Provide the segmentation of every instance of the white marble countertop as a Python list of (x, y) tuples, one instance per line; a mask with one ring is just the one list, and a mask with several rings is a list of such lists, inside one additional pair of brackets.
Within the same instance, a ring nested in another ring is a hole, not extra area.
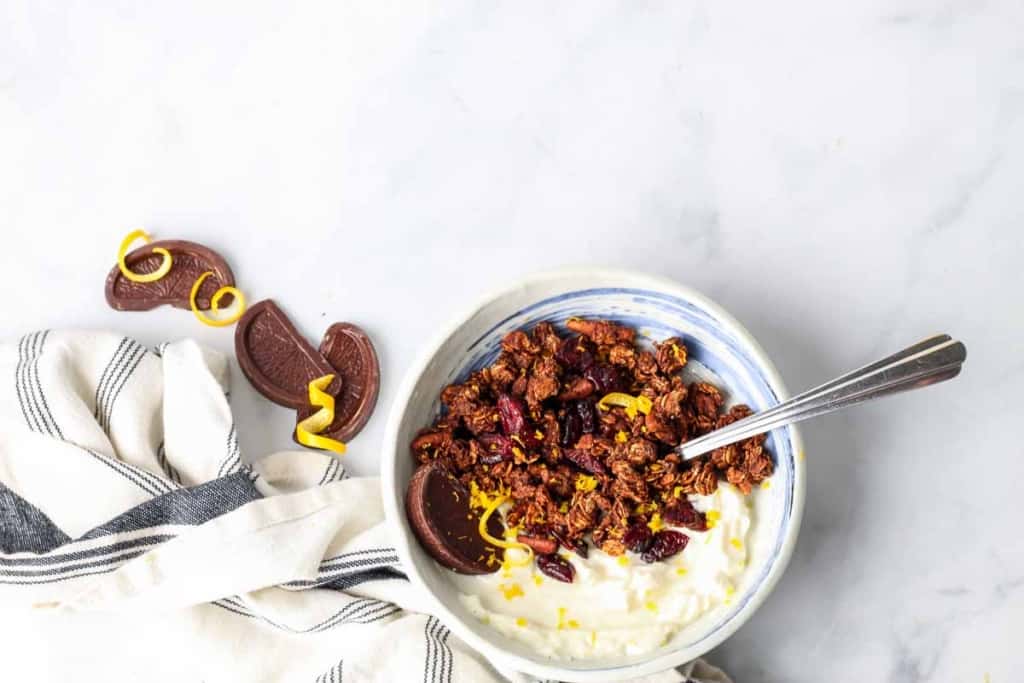
[[(1024, 549), (1019, 492), (1024, 470), (1020, 403), (1024, 380), (1024, 49), (1024, 4), (971, 2), (587, 3), (416, 3), (239, 4), (233, 8), (192, 1), (147, 8), (130, 3), (43, 3), (15, 0), (0, 5), (0, 288), (4, 297), (0, 339), (42, 326), (116, 327), (149, 342), (189, 335), (230, 351), (231, 331), (200, 328), (186, 311), (116, 314), (103, 302), (102, 282), (122, 234), (141, 225), (158, 236), (203, 240), (226, 254), (251, 299), (275, 297), (312, 339), (336, 319), (362, 324), (377, 340), (385, 372), (380, 407), (346, 459), (355, 473), (374, 473), (385, 414), (400, 377), (421, 341), (482, 291), (532, 270), (563, 264), (610, 264), (670, 276), (707, 293), (735, 314), (766, 347), (791, 389), (802, 389), (938, 330), (960, 336), (971, 350), (965, 371), (956, 382), (806, 424), (810, 480), (802, 534), (789, 570), (762, 610), (711, 657), (741, 683), (847, 681), (1016, 681), (1024, 621)], [(291, 418), (236, 377), (233, 400), (247, 459), (289, 445)], [(51, 622), (5, 616), (0, 631), (14, 663), (73, 646), (76, 629), (104, 627), (98, 618)]]

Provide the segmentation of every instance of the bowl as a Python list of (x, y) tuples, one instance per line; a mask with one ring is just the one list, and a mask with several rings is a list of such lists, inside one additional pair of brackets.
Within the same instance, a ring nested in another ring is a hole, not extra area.
[(751, 493), (752, 523), (748, 544), (748, 567), (732, 601), (702, 615), (654, 653), (613, 660), (556, 660), (540, 656), (480, 622), (464, 608), (447, 571), (423, 551), (407, 521), (404, 506), (405, 487), (416, 467), (408, 445), (418, 431), (432, 423), (441, 410), (439, 393), (447, 385), (494, 361), (500, 350), (500, 340), (507, 332), (547, 320), (561, 326), (571, 316), (608, 318), (637, 328), (641, 343), (675, 335), (683, 337), (692, 363), (713, 373), (728, 402), (745, 402), (757, 412), (786, 399), (788, 395), (771, 361), (750, 334), (726, 311), (703, 295), (669, 280), (629, 271), (583, 268), (536, 274), (483, 299), (467, 313), (447, 325), (419, 355), (404, 378), (393, 403), (385, 433), (381, 480), (386, 517), (399, 555), (412, 583), (424, 594), (427, 607), (471, 647), (502, 667), (541, 677), (569, 681), (603, 681), (622, 680), (679, 666), (708, 652), (736, 631), (766, 599), (787, 565), (797, 537), (804, 501), (805, 470), (800, 435), (793, 425), (772, 430), (767, 442), (776, 466), (770, 487)]

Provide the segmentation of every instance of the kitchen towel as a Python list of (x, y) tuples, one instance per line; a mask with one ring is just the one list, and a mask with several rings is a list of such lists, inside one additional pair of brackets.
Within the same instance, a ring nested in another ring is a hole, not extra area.
[[(531, 681), (526, 675), (496, 669), (421, 609), (423, 602), (404, 575), (384, 525), (378, 480), (348, 477), (338, 457), (311, 451), (275, 453), (251, 465), (243, 463), (228, 399), (228, 363), (224, 356), (185, 339), (150, 349), (129, 338), (109, 333), (41, 330), (0, 348), (0, 607), (63, 616), (101, 614), (113, 624), (130, 623), (141, 635), (130, 646), (140, 651), (120, 652), (103, 627), (75, 631), (75, 651), (104, 653), (91, 672), (106, 680), (285, 681)], [(643, 680), (727, 683), (728, 679), (714, 668), (699, 662)], [(58, 658), (40, 665), (40, 681), (81, 676), (81, 657)]]

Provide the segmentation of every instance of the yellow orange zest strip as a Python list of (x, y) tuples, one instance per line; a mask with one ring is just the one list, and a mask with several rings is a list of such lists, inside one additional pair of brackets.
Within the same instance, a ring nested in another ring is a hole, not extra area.
[(334, 452), (340, 454), (345, 452), (346, 446), (343, 442), (319, 435), (334, 421), (334, 397), (324, 391), (334, 379), (334, 374), (329, 374), (310, 381), (308, 388), (308, 398), (310, 404), (321, 409), (296, 425), (296, 439), (299, 443), (308, 447)]
[(628, 394), (617, 392), (612, 392), (602, 397), (598, 402), (598, 407), (604, 410), (608, 410), (610, 406), (616, 406), (624, 408), (627, 415), (630, 419), (635, 418), (638, 411), (644, 414), (649, 414), (653, 406), (651, 401), (648, 397), (641, 395), (634, 397)]
[(516, 562), (505, 559), (509, 566), (527, 566), (533, 559), (533, 549), (529, 546), (525, 544), (513, 541), (507, 541), (503, 539), (499, 539), (491, 535), (487, 528), (487, 524), (490, 517), (499, 506), (508, 500), (508, 496), (497, 496), (491, 502), (481, 515), (478, 526), (479, 533), (484, 540), (492, 545), (506, 549), (511, 549), (515, 548), (523, 550), (528, 554), (523, 560)]
[(200, 287), (206, 278), (213, 275), (213, 271), (206, 271), (196, 280), (192, 287), (189, 298), (191, 309), (197, 319), (204, 324), (216, 327), (223, 327), (234, 323), (244, 314), (246, 307), (246, 300), (241, 291), (234, 287), (226, 286), (217, 290), (211, 298), (211, 311), (219, 312), (218, 302), (225, 295), (230, 294), (237, 300), (236, 312), (225, 318), (217, 319), (209, 317), (199, 309), (196, 300)]
[(173, 261), (171, 254), (167, 249), (156, 247), (152, 249), (153, 253), (160, 254), (164, 258), (159, 268), (152, 273), (144, 274), (136, 273), (130, 270), (125, 262), (125, 258), (132, 243), (138, 239), (142, 239), (146, 243), (151, 242), (151, 238), (145, 230), (140, 229), (131, 232), (121, 242), (118, 253), (118, 266), (121, 273), (128, 280), (140, 283), (154, 282), (164, 277), (171, 269)]

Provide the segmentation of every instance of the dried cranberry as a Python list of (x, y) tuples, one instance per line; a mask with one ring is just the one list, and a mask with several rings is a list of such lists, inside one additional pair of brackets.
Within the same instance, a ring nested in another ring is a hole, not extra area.
[(582, 469), (592, 474), (606, 474), (606, 469), (603, 463), (595, 456), (590, 452), (578, 449), (570, 449), (565, 451), (565, 457)]
[(503, 430), (508, 437), (515, 437), (524, 448), (534, 448), (540, 445), (540, 441), (536, 437), (535, 430), (527, 421), (525, 405), (522, 400), (516, 397), (503, 393), (498, 396), (497, 403)]
[(642, 522), (637, 522), (627, 529), (623, 537), (623, 543), (628, 550), (637, 553), (644, 553), (651, 547), (653, 540), (653, 533), (647, 525)]
[(581, 423), (581, 430), (583, 434), (593, 434), (597, 425), (597, 417), (594, 402), (587, 400), (578, 400), (573, 405), (573, 411), (579, 415)]
[(563, 558), (556, 554), (549, 554), (547, 555), (538, 555), (537, 560), (537, 565), (541, 572), (554, 579), (567, 583), (572, 583), (575, 575), (575, 570), (572, 564)]
[(485, 452), (480, 458), (480, 462), (484, 464), (494, 464), (513, 458), (513, 441), (508, 437), (500, 434), (492, 433), (486, 433), (477, 437)]
[(645, 562), (650, 563), (660, 561), (677, 554), (685, 548), (690, 538), (681, 532), (669, 530), (662, 530), (654, 534), (653, 541), (649, 549), (640, 556)]
[(598, 393), (603, 394), (616, 391), (622, 388), (622, 380), (619, 372), (615, 367), (608, 364), (600, 363), (602, 364), (595, 364), (586, 369), (584, 373), (584, 377), (593, 383)]
[(519, 398), (503, 393), (498, 396), (497, 403), (503, 430), (506, 435), (511, 437), (520, 434), (525, 430), (526, 422), (525, 406)]
[(537, 536), (531, 536), (520, 533), (517, 537), (517, 541), (531, 547), (537, 554), (548, 554), (555, 553), (558, 548), (558, 542), (554, 539)]
[(582, 419), (578, 412), (570, 408), (565, 410), (561, 418), (561, 438), (560, 442), (563, 447), (568, 447), (574, 445), (579, 439), (583, 432), (583, 426)]
[(706, 515), (702, 512), (698, 511), (687, 499), (679, 499), (666, 507), (663, 513), (663, 518), (666, 523), (675, 526), (681, 526), (695, 531), (702, 532), (708, 530)]
[(594, 362), (593, 347), (591, 342), (580, 334), (565, 339), (560, 343), (555, 355), (556, 361), (566, 368), (582, 371), (590, 367)]

